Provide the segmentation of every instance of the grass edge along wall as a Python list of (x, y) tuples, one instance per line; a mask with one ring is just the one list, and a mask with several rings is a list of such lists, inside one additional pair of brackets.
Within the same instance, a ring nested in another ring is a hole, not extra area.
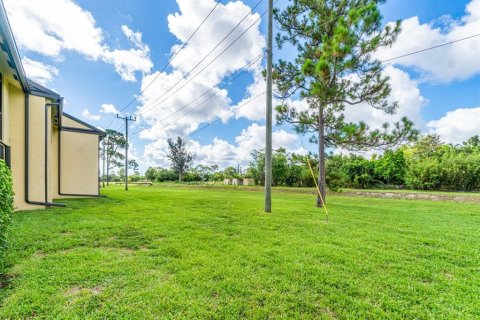
[(2, 147), (2, 157), (8, 160), (12, 171), (14, 192), (15, 192), (14, 206), (16, 210), (26, 210), (61, 205), (52, 201), (58, 198), (76, 196), (99, 196), (98, 183), (98, 143), (105, 133), (92, 126), (63, 112), (63, 100), (61, 96), (26, 77), (3, 4), (0, 1), (0, 33), (1, 49), (0, 53), (1, 95), (1, 115), (0, 140)]

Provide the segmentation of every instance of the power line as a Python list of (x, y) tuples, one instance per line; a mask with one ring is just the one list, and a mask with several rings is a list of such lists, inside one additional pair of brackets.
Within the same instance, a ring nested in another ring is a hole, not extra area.
[[(207, 93), (210, 92), (216, 88), (217, 91), (212, 94), (198, 104), (194, 107), (190, 109), (180, 117), (175, 120), (178, 120), (197, 109), (199, 107), (212, 98), (219, 92), (223, 89), (230, 85), (232, 81), (234, 81), (244, 74), (248, 72), (248, 67), (252, 65), (258, 61), (264, 54), (261, 54), (251, 61), (246, 65), (239, 70), (242, 70), (235, 75), (235, 76), (230, 79), (227, 78), (226, 80), (222, 81), (203, 93), (203, 94), (198, 97), (191, 102), (183, 106), (179, 109), (175, 111), (168, 116), (162, 119), (159, 123), (164, 123), (166, 119), (184, 109), (188, 106), (193, 102), (196, 101)], [(221, 82), (225, 82), (224, 86), (217, 87), (218, 84), (223, 83)]]
[(125, 134), (126, 138), (125, 151), (125, 190), (128, 191), (128, 155), (129, 139), (128, 128), (129, 122), (136, 121), (136, 117), (129, 116), (123, 117), (122, 117), (117, 114), (117, 118), (125, 121)]
[[(469, 39), (480, 36), (480, 33), (474, 35), (452, 41), (442, 44), (409, 53), (400, 56), (394, 57), (381, 61), (383, 63), (420, 53), (438, 48)], [(180, 89), (184, 87), (187, 83), (197, 76), (202, 72), (218, 58), (242, 36), (252, 27), (256, 24), (255, 23), (268, 11), (266, 11), (259, 18), (232, 43), (205, 67), (200, 71), (186, 83)], [(201, 98), (213, 90), (220, 84), (227, 80), (223, 80), (218, 83), (208, 90), (204, 92), (199, 96), (169, 115), (168, 114), (167, 118), (177, 113)], [(231, 113), (237, 111), (241, 107), (251, 102), (259, 96), (256, 97), (248, 101), (244, 104), (227, 114), (203, 127), (200, 129), (195, 131), (190, 134), (191, 135), (195, 134), (203, 130), (217, 122), (222, 118)], [(216, 95), (221, 89), (214, 94), (210, 96), (192, 109), (183, 115), (182, 117), (194, 110), (207, 101), (212, 97)], [(253, 64), (257, 58), (248, 63), (242, 68), (244, 68), (251, 64)], [(232, 78), (231, 82), (240, 76), (240, 74)], [(197, 67), (196, 65), (193, 69), (191, 69), (187, 75)], [(165, 94), (155, 100), (154, 102), (161, 98)], [(255, 7), (261, 2), (260, 0)], [(141, 111), (145, 113), (145, 109)], [(179, 91), (178, 89), (174, 94)], [(138, 131), (132, 134), (138, 133)], [(221, 87), (223, 88), (227, 86)], [(201, 60), (204, 61), (205, 59)]]
[(202, 131), (207, 128), (216, 123), (225, 117), (237, 111), (241, 108), (249, 104), (267, 92), (265, 91), (259, 94), (247, 101), (241, 104), (241, 105), (222, 116), (204, 126), (189, 134), (188, 136), (191, 136), (196, 134)]
[(409, 56), (428, 51), (445, 46), (462, 41), (470, 39), (476, 37), (480, 36), (480, 32), (479, 34), (472, 35), (464, 38), (459, 39), (445, 43), (431, 47), (416, 51), (399, 56), (390, 58), (385, 60), (381, 61), (383, 63), (398, 59)]
[[(253, 65), (263, 57), (265, 53), (262, 53), (254, 59), (248, 62), (243, 66), (236, 72), (225, 79), (220, 81), (204, 92), (200, 95), (178, 109), (168, 115), (162, 119), (159, 123), (164, 123), (167, 119), (181, 111), (209, 93), (217, 88), (217, 91), (206, 98), (199, 103), (194, 107), (190, 109), (175, 120), (178, 120), (182, 118), (195, 110), (206, 102), (211, 99), (219, 92), (223, 89), (232, 84), (232, 82), (239, 78), (241, 76), (249, 71), (249, 67)], [(219, 85), (223, 83), (226, 83), (222, 86), (218, 88), (216, 87)], [(133, 136), (135, 134), (142, 130), (139, 130), (132, 133)]]
[[(405, 54), (380, 61), (383, 63), (398, 59), (409, 56), (421, 53), (439, 48), (445, 46), (453, 44), (459, 42), (463, 41), (480, 36), (480, 32), (479, 34), (475, 34), (470, 36), (455, 40), (449, 42), (419, 50)], [(202, 94), (202, 96), (196, 98), (195, 101), (191, 101), (189, 104), (193, 103), (204, 95), (213, 90), (219, 84), (223, 82), (223, 81), (219, 82), (219, 83)], [(177, 111), (171, 114), (172, 115), (177, 112)]]
[(215, 4), (215, 5), (208, 14), (190, 36), (175, 53), (168, 61), (165, 65), (160, 71), (154, 78), (153, 80), (148, 83), (142, 91), (140, 91), (139, 95), (133, 99), (124, 107), (119, 111), (121, 111), (125, 110), (132, 103), (138, 99), (157, 79), (160, 73), (162, 73), (186, 46), (189, 42), (195, 35), (198, 31), (204, 24), (211, 15), (215, 10), (222, 0), (218, 0)]
[(162, 98), (170, 92), (182, 81), (187, 79), (190, 74), (209, 56), (211, 55), (226, 38), (233, 33), (233, 32), (253, 11), (263, 0), (260, 0), (251, 10), (219, 43), (203, 58), (181, 78), (161, 95), (154, 100), (149, 106), (143, 107), (145, 108), (138, 113), (140, 115), (148, 109), (152, 107), (156, 107), (160, 103), (162, 103), (171, 97), (185, 87), (189, 83), (210, 66), (214, 62), (219, 58), (253, 27), (254, 27), (259, 20), (267, 13), (267, 11), (263, 12), (255, 21), (236, 38), (202, 69), (189, 79), (181, 86), (171, 94), (157, 104), (155, 103)]
[[(211, 10), (189, 37), (175, 53), (167, 62), (161, 70), (145, 87), (145, 88), (141, 90), (139, 94), (135, 96), (132, 100), (121, 109), (120, 112), (124, 111), (127, 108), (133, 103), (156, 81), (159, 76), (170, 64), (186, 46), (204, 24), (207, 20), (212, 14), (218, 6), (222, 0), (217, 0), (217, 1), (214, 6)], [(107, 127), (110, 127), (111, 124), (115, 118), (114, 118)]]

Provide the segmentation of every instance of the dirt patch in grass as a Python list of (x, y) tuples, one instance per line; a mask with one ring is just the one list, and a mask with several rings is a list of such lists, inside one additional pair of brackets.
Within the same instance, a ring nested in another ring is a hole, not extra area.
[(403, 192), (390, 192), (370, 191), (363, 190), (359, 191), (349, 191), (338, 193), (335, 195), (346, 196), (357, 196), (375, 198), (391, 199), (414, 200), (442, 201), (467, 202), (480, 203), (480, 197), (474, 195), (470, 196), (466, 195), (444, 194), (428, 193), (419, 193), (411, 192), (413, 193)]
[(13, 274), (1, 274), (0, 277), (0, 289), (7, 288), (11, 287), (12, 282), (15, 277), (15, 275)]
[[(345, 190), (347, 191), (335, 192), (329, 192), (329, 194), (339, 196), (354, 196), (389, 199), (416, 200), (439, 201), (470, 202), (480, 203), (480, 195), (470, 195), (451, 193), (447, 193), (404, 191), (400, 192), (376, 190), (375, 191), (363, 190)], [(176, 188), (199, 189), (224, 190), (258, 192), (263, 192), (263, 187), (251, 186), (238, 186), (186, 185), (180, 185)], [(275, 187), (273, 192), (278, 193), (305, 194), (316, 194), (316, 189), (302, 188)]]
[(97, 287), (90, 288), (78, 287), (72, 287), (68, 289), (65, 291), (65, 295), (70, 296), (74, 296), (86, 293), (89, 294), (93, 295), (97, 295), (101, 293), (104, 289), (105, 288), (101, 287), (97, 286)]

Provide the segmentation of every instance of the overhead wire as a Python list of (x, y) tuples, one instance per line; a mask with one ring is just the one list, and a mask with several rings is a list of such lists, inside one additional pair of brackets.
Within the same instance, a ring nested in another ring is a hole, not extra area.
[[(380, 61), (383, 63), (391, 61), (409, 56), (421, 53), (432, 50), (459, 42), (463, 41), (480, 36), (480, 32), (479, 34), (475, 34), (467, 37), (462, 38), (438, 45), (419, 50), (415, 51), (405, 54), (387, 59)], [(200, 96), (188, 103), (190, 104), (196, 101), (200, 98), (202, 97), (209, 92), (215, 89), (216, 86), (225, 81), (220, 81), (220, 82), (205, 92)], [(169, 115), (170, 116), (174, 114), (178, 112), (177, 111)], [(180, 109), (182, 109), (186, 106), (184, 106)]]
[[(480, 36), (480, 33), (445, 43), (394, 57), (380, 61), (383, 63), (409, 56), (424, 52), (469, 39)], [(257, 20), (228, 46), (223, 51), (201, 70), (191, 78), (180, 88), (172, 94), (178, 93), (177, 92), (207, 68), (237, 41), (242, 36), (252, 27), (256, 24), (259, 19), (267, 12), (265, 11)], [(250, 103), (261, 95), (266, 93), (263, 92), (235, 109), (212, 122), (189, 134), (189, 136), (197, 133), (209, 127), (231, 113), (235, 112), (242, 107)], [(170, 117), (184, 109), (204, 96), (215, 89), (220, 84), (228, 80), (228, 78), (221, 81), (191, 101), (167, 116)], [(180, 117), (181, 118), (200, 106), (218, 93), (224, 86), (220, 89), (217, 88), (217, 92), (209, 97)], [(187, 76), (211, 54), (218, 46), (218, 45), (187, 73)], [(258, 61), (259, 57), (257, 57), (242, 68), (249, 66), (253, 62)], [(257, 7), (262, 0), (260, 0), (251, 11), (249, 14)], [(233, 81), (239, 77), (243, 72), (234, 77), (231, 81)], [(154, 101), (155, 102), (165, 95), (169, 90)], [(232, 30), (220, 43), (233, 32)], [(238, 27), (245, 19), (245, 18), (236, 26)], [(164, 100), (162, 102), (171, 97), (171, 95)], [(146, 112), (144, 108), (141, 112)], [(177, 82), (173, 87), (178, 84)], [(263, 53), (260, 57), (264, 55)]]
[[(205, 91), (200, 95), (190, 101), (178, 109), (174, 111), (162, 119), (159, 123), (165, 123), (165, 121), (174, 115), (183, 110), (192, 104), (216, 89), (216, 91), (203, 100), (176, 119), (178, 120), (197, 109), (203, 105), (214, 97), (223, 89), (229, 86), (234, 81), (244, 74), (249, 73), (249, 68), (261, 59), (264, 55), (266, 54), (262, 53), (244, 65), (236, 72), (225, 79), (221, 80)], [(137, 132), (139, 131), (131, 133), (134, 134), (139, 133)], [(224, 83), (224, 85), (220, 84)], [(217, 86), (222, 85), (219, 87)]]
[(236, 112), (237, 111), (241, 108), (249, 104), (258, 98), (266, 93), (266, 91), (263, 92), (257, 95), (233, 109), (229, 112), (221, 116), (215, 120), (200, 128), (196, 130), (188, 135), (189, 137), (198, 133), (204, 130), (229, 115)]
[[(208, 19), (216, 9), (222, 0), (217, 0), (214, 6), (207, 15), (197, 27), (194, 31), (189, 37), (182, 45), (167, 62), (163, 67), (149, 83), (131, 100), (119, 111), (122, 112), (126, 109), (140, 97), (141, 97), (146, 90), (156, 81), (161, 73), (166, 70), (166, 69), (171, 63), (186, 46)], [(115, 118), (114, 117), (107, 127), (108, 129), (112, 123)]]
[(459, 42), (480, 36), (480, 33), (478, 33), (470, 36), (455, 40), (445, 43), (427, 48), (412, 52), (398, 56), (394, 57), (384, 60), (380, 61), (383, 63), (402, 58), (420, 53), (428, 51)]
[[(138, 114), (139, 115), (143, 114), (147, 110), (154, 108), (167, 100), (177, 93), (209, 67), (218, 59), (229, 49), (242, 37), (252, 28), (256, 25), (259, 20), (268, 12), (266, 11), (264, 12), (252, 23), (238, 36), (226, 47), (208, 63), (199, 71), (196, 74), (189, 78), (187, 77), (204, 61), (213, 52), (241, 23), (244, 19), (250, 15), (254, 11), (252, 11), (246, 16), (242, 20), (229, 34), (202, 59), (181, 78), (170, 87), (162, 94), (154, 100), (148, 105), (143, 108)], [(188, 80), (184, 83), (171, 94), (159, 102), (157, 102), (178, 86), (183, 80)], [(262, 1), (264, 0), (260, 0), (257, 5)]]

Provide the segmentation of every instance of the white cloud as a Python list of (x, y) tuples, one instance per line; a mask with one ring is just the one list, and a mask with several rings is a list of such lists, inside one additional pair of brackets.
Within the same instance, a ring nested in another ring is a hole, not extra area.
[[(195, 164), (217, 164), (221, 167), (239, 164), (243, 166), (247, 166), (251, 159), (250, 154), (253, 150), (265, 148), (265, 126), (261, 126), (254, 123), (242, 131), (240, 135), (236, 137), (233, 144), (215, 136), (211, 144), (201, 145), (198, 141), (192, 140), (189, 142), (191, 152), (196, 155), (195, 160)], [(169, 163), (166, 157), (168, 148), (165, 140), (160, 139), (156, 141), (146, 145), (143, 157), (147, 162), (149, 166), (168, 166)], [(284, 130), (278, 130), (273, 132), (272, 140), (274, 149), (283, 147), (290, 151), (299, 151), (299, 143), (298, 139), (295, 135)]]
[(101, 107), (100, 112), (106, 114), (115, 114), (119, 113), (119, 112), (116, 107), (112, 104), (102, 104)]
[[(440, 17), (437, 21), (421, 24), (418, 17), (412, 17), (402, 21), (402, 31), (397, 41), (392, 48), (386, 48), (378, 52), (378, 57), (383, 60), (437, 45), (460, 39), (477, 34), (480, 29), (480, 0), (472, 0), (467, 4), (464, 16), (458, 20), (448, 16)], [(414, 68), (421, 73), (424, 80), (447, 82), (455, 80), (464, 80), (480, 73), (480, 43), (479, 38), (473, 38), (436, 49), (391, 61), (390, 64), (397, 64)]]
[[(177, 111), (208, 90), (214, 85), (246, 64), (261, 54), (265, 41), (259, 30), (259, 21), (250, 29), (232, 46), (203, 72), (193, 79), (192, 77), (210, 62), (236, 38), (259, 18), (258, 13), (249, 14), (250, 8), (241, 1), (220, 4), (198, 32), (172, 62), (172, 72), (157, 72), (143, 78), (142, 91), (154, 79), (156, 79), (143, 96), (139, 110), (148, 128), (141, 132), (140, 137), (149, 140), (163, 139), (177, 135), (185, 136), (199, 128), (200, 124), (209, 122), (229, 112), (231, 101), (227, 90), (216, 88), (199, 100), (179, 111)], [(171, 50), (172, 54), (178, 50), (215, 5), (215, 0), (177, 0), (179, 12), (168, 16), (168, 24), (170, 32), (181, 41), (178, 45), (173, 46)], [(188, 71), (192, 68), (218, 44), (235, 26), (243, 17), (248, 16), (238, 29), (234, 32), (204, 61), (189, 76)], [(192, 80), (181, 89), (178, 93), (174, 94), (175, 90), (187, 82), (181, 79), (187, 75)], [(179, 80), (178, 86), (165, 95)], [(255, 70), (259, 65), (253, 65), (250, 70)], [(212, 97), (206, 102), (201, 104), (207, 97)]]
[(91, 114), (89, 110), (88, 109), (84, 109), (84, 111), (82, 113), (82, 117), (83, 117), (89, 120), (98, 121), (102, 118), (101, 117), (100, 115)]
[(392, 123), (398, 121), (403, 117), (407, 117), (414, 122), (417, 128), (424, 128), (425, 125), (421, 115), (421, 109), (426, 105), (426, 100), (422, 95), (418, 87), (418, 82), (414, 80), (405, 72), (392, 66), (388, 66), (383, 70), (384, 74), (390, 78), (391, 92), (389, 100), (392, 103), (396, 101), (400, 105), (395, 115), (388, 114), (383, 111), (376, 109), (364, 104), (353, 106), (347, 106), (345, 112), (345, 120), (355, 122), (364, 121), (374, 128), (380, 128), (384, 122)]
[(145, 73), (149, 73), (153, 66), (153, 64), (149, 57), (150, 51), (149, 47), (142, 42), (142, 33), (132, 31), (128, 26), (124, 25), (121, 27), (124, 34), (127, 38), (136, 48), (132, 48), (128, 50), (120, 50), (116, 49), (112, 51), (104, 51), (104, 60), (113, 64), (117, 72), (124, 80), (131, 81), (136, 81), (135, 74), (138, 71)]
[(53, 66), (45, 64), (41, 62), (37, 61), (24, 57), (22, 59), (22, 63), (25, 69), (26, 75), (31, 79), (43, 85), (45, 85), (52, 80), (53, 80), (54, 76), (58, 76), (58, 69)]
[[(66, 50), (76, 52), (91, 60), (100, 60), (114, 65), (117, 72), (125, 81), (135, 81), (135, 72), (149, 72), (153, 65), (149, 56), (149, 48), (142, 43), (141, 33), (132, 31), (126, 26), (121, 26), (125, 35), (135, 47), (127, 50), (111, 49), (105, 42), (103, 30), (97, 26), (92, 14), (71, 0), (50, 0), (40, 1), (18, 0), (5, 0), (6, 9), (18, 44), (23, 49), (45, 55), (60, 60), (62, 59), (62, 51)], [(56, 12), (62, 14), (51, 14)]]
[[(398, 121), (403, 117), (407, 117), (414, 122), (418, 128), (424, 128), (425, 124), (422, 118), (421, 113), (422, 108), (426, 105), (427, 101), (422, 95), (418, 87), (418, 81), (412, 80), (408, 73), (392, 66), (387, 66), (384, 70), (384, 75), (389, 77), (392, 91), (389, 98), (390, 103), (398, 102), (399, 106), (396, 114), (392, 115), (388, 114), (383, 111), (373, 108), (365, 104), (351, 106), (347, 106), (345, 112), (346, 121), (358, 122), (359, 121), (364, 121), (374, 128), (380, 128), (386, 122), (392, 123)], [(243, 117), (253, 121), (257, 121), (265, 119), (265, 99), (260, 98), (256, 101), (240, 109), (236, 113), (236, 118)], [(260, 73), (258, 73), (253, 84), (247, 88), (247, 97), (238, 104), (239, 105), (248, 100), (257, 94), (265, 91), (265, 83)], [(285, 103), (299, 111), (305, 110), (308, 106), (305, 100), (289, 100)], [(274, 99), (274, 106), (281, 102)]]
[[(262, 73), (262, 69), (258, 64), (254, 71), (254, 82), (247, 87), (247, 93), (244, 99), (239, 102), (236, 106), (232, 106), (232, 109), (242, 106), (238, 111), (231, 115), (238, 119), (242, 117), (252, 121), (257, 121), (264, 120), (266, 116), (266, 95), (262, 95), (262, 97), (257, 99), (253, 102), (247, 105), (243, 106), (242, 105), (251, 99), (266, 92), (266, 83), (263, 77)], [(273, 106), (277, 105), (278, 101), (274, 99)]]
[(149, 51), (149, 47), (143, 43), (142, 38), (142, 33), (140, 32), (135, 32), (132, 30), (126, 25), (122, 25), (121, 27), (122, 31), (129, 41), (133, 44), (138, 48), (143, 49), (146, 51)]
[(460, 143), (475, 135), (480, 135), (480, 106), (475, 108), (460, 108), (446, 113), (442, 118), (428, 122), (427, 125), (431, 133), (439, 134), (444, 141), (451, 143)]

